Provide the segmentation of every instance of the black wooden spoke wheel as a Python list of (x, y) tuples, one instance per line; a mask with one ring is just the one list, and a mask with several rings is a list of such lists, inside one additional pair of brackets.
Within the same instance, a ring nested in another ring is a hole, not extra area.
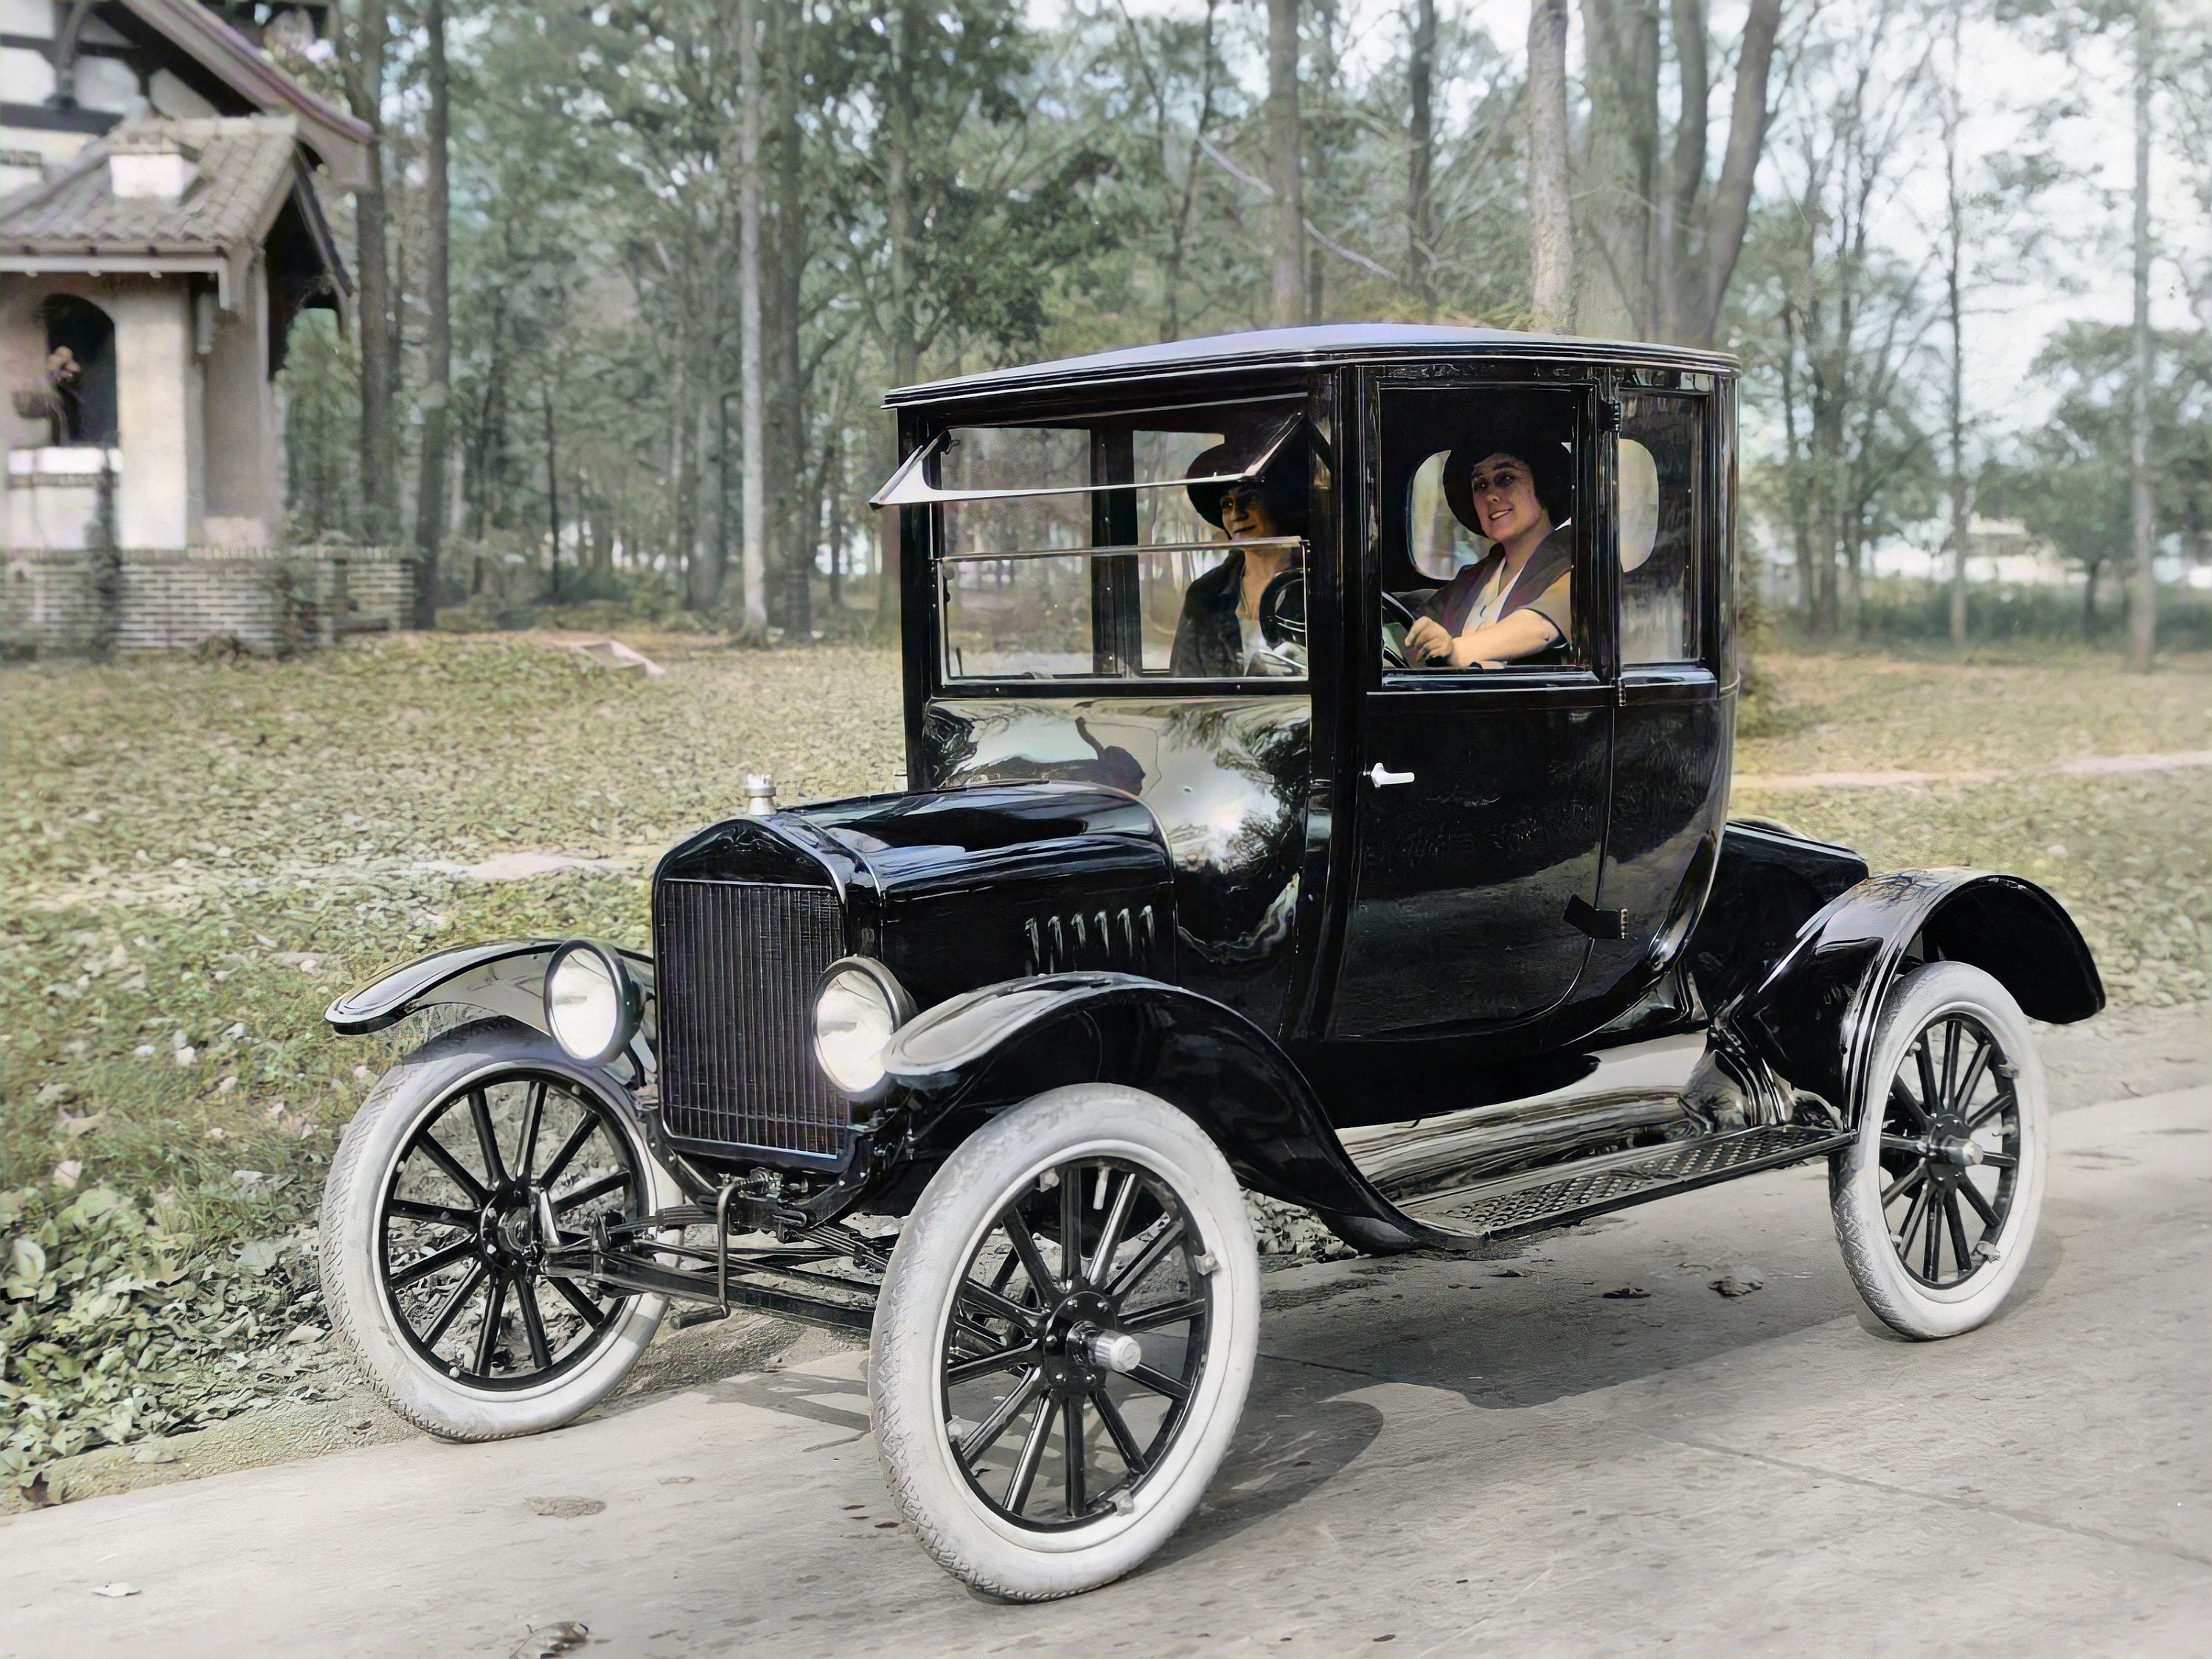
[(387, 1073), (348, 1126), (326, 1181), (320, 1223), (321, 1282), (333, 1324), (377, 1388), (403, 1416), (445, 1438), (486, 1440), (561, 1425), (606, 1397), (650, 1341), (663, 1311), (661, 1298), (624, 1294), (551, 1271), (550, 1252), (586, 1237), (598, 1223), (642, 1218), (673, 1201), (672, 1184), (652, 1163), (619, 1088), (602, 1073), (569, 1060), (546, 1036), (508, 1020), (463, 1026), (427, 1042)]
[(1985, 1024), (1964, 1012), (1943, 1016), (1917, 1031), (1887, 1090), (1879, 1160), (1885, 1177), (1881, 1198), (1888, 1234), (1907, 1273), (1935, 1289), (1955, 1286), (1985, 1267), (1998, 1246), (2014, 1199), (2020, 1160), (2021, 1115), (2014, 1083), (2019, 1069)]
[(875, 1315), (870, 1382), (878, 1451), (890, 1487), (925, 1547), (949, 1571), (980, 1589), (1012, 1599), (1041, 1600), (1086, 1589), (1128, 1572), (1162, 1545), (1197, 1504), (1232, 1437), (1257, 1353), (1258, 1261), (1239, 1186), (1216, 1146), (1188, 1116), (1160, 1099), (1121, 1085), (1091, 1085), (1052, 1091), (1006, 1112), (957, 1147), (915, 1206), (894, 1251)]
[(1904, 975), (1889, 988), (1878, 1025), (1858, 1113), (1858, 1142), (1832, 1164), (1832, 1203), (1847, 1265), (1871, 1310), (1903, 1335), (1925, 1339), (1958, 1334), (1990, 1318), (2015, 1284), (2034, 1235), (2043, 1188), (2047, 1112), (2043, 1079), (2025, 1017), (2008, 992), (1989, 974), (1963, 963), (1938, 961)]
[(612, 1329), (622, 1297), (545, 1269), (548, 1251), (586, 1237), (595, 1218), (613, 1222), (642, 1213), (645, 1187), (638, 1158), (609, 1107), (555, 1074), (509, 1072), (479, 1080), (432, 1107), (409, 1138), (390, 1173), (380, 1221), (380, 1264), (386, 1297), (403, 1334), (417, 1352), (453, 1381), (484, 1389), (535, 1384), (579, 1365)]
[(1127, 1503), (1182, 1427), (1205, 1361), (1206, 1329), (1215, 1298), (1207, 1258), (1188, 1211), (1159, 1178), (1125, 1161), (1102, 1158), (1057, 1164), (1000, 1212), (965, 1267), (940, 1369), (948, 1440), (975, 1494), (1005, 1518), (1030, 1528), (1066, 1528)]

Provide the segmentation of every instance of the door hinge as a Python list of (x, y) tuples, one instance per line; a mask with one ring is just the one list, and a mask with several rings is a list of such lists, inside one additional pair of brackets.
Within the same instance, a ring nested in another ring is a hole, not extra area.
[(1567, 902), (1563, 918), (1569, 925), (1593, 939), (1609, 941), (1624, 941), (1629, 938), (1629, 913), (1624, 908), (1601, 909), (1591, 905), (1577, 894)]
[(1598, 428), (1602, 433), (1619, 433), (1623, 423), (1624, 413), (1621, 401), (1613, 398), (1600, 398), (1598, 408)]

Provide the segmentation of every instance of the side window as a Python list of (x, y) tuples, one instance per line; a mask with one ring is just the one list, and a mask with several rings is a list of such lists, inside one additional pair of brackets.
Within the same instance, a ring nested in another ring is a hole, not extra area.
[(1381, 651), (1387, 674), (1415, 676), (1437, 672), (1551, 670), (1586, 661), (1585, 642), (1577, 636), (1576, 589), (1576, 441), (1583, 392), (1564, 388), (1502, 385), (1495, 387), (1389, 389), (1381, 401), (1378, 495)]
[(1703, 404), (1697, 399), (1661, 396), (1632, 396), (1625, 400), (1617, 455), (1616, 548), (1620, 570), (1620, 659), (1625, 666), (1694, 661), (1700, 655), (1698, 578), (1700, 530), (1697, 504)]

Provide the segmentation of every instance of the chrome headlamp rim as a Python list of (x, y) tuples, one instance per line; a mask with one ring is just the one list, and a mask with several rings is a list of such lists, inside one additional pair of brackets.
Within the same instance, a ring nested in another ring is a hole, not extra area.
[(894, 1081), (879, 1066), (873, 1079), (856, 1085), (841, 1078), (823, 1054), (821, 1020), (824, 996), (842, 976), (856, 972), (864, 975), (881, 999), (886, 1022), (885, 1041), (916, 1013), (916, 1006), (911, 995), (886, 966), (874, 957), (850, 954), (830, 963), (817, 978), (810, 1003), (811, 1044), (817, 1069), (836, 1091), (858, 1104), (873, 1103), (890, 1092)]
[[(643, 996), (635, 979), (629, 971), (620, 952), (593, 939), (571, 939), (560, 945), (548, 960), (542, 992), (546, 1030), (566, 1055), (583, 1065), (606, 1065), (629, 1048), (642, 1024)], [(555, 986), (562, 967), (580, 952), (595, 957), (613, 988), (617, 1006), (611, 1036), (605, 1047), (592, 1053), (579, 1053), (562, 1037), (555, 1013)]]

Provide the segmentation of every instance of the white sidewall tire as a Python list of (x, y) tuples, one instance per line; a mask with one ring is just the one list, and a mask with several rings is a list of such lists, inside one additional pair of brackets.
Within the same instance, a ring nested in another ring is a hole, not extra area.
[[(1893, 984), (1881, 1014), (1856, 1141), (1831, 1164), (1832, 1207), (1846, 1266), (1869, 1309), (1892, 1329), (1912, 1340), (1939, 1340), (1970, 1331), (1989, 1320), (2004, 1303), (2026, 1266), (2038, 1224), (2048, 1160), (2047, 1088), (2027, 1020), (2009, 993), (1988, 972), (1960, 963), (1935, 963), (1912, 971)], [(1998, 1237), (2001, 1257), (1957, 1285), (1937, 1290), (1908, 1272), (1893, 1243), (1881, 1204), (1880, 1133), (1887, 1091), (1917, 1035), (1931, 1023), (1953, 1012), (1967, 1014), (1986, 1026), (2018, 1071), (2012, 1083), (2019, 1108), (2021, 1150), (2013, 1200)]]
[[(870, 1384), (874, 1428), (887, 1483), (929, 1553), (951, 1573), (978, 1589), (1011, 1600), (1036, 1601), (1075, 1594), (1121, 1577), (1161, 1547), (1197, 1505), (1231, 1443), (1256, 1359), (1260, 1302), (1259, 1262), (1240, 1188), (1218, 1150), (1192, 1119), (1158, 1098), (1121, 1085), (1086, 1085), (1051, 1091), (1005, 1113), (962, 1144), (933, 1179), (913, 1212), (890, 1260), (873, 1325)], [(1173, 1448), (1138, 1490), (1133, 1508), (1066, 1531), (1038, 1532), (1017, 1526), (979, 1501), (961, 1472), (946, 1435), (940, 1386), (941, 1344), (957, 1280), (1004, 1205), (1049, 1167), (1088, 1156), (1123, 1159), (1154, 1172), (1176, 1194), (1218, 1265), (1212, 1278), (1218, 1295), (1198, 1388)]]
[[(619, 1307), (613, 1332), (585, 1363), (533, 1386), (501, 1391), (470, 1387), (449, 1377), (425, 1359), (399, 1331), (381, 1282), (377, 1230), (386, 1184), (400, 1153), (427, 1113), (459, 1090), (492, 1074), (523, 1068), (561, 1075), (611, 1105), (616, 1103), (607, 1079), (569, 1060), (549, 1037), (512, 1022), (496, 1021), (457, 1029), (416, 1049), (385, 1074), (346, 1127), (325, 1184), (319, 1224), (319, 1270), (325, 1301), (333, 1325), (371, 1383), (400, 1416), (435, 1436), (455, 1441), (486, 1441), (540, 1431), (571, 1422), (617, 1389), (652, 1340), (665, 1307), (663, 1297), (635, 1296)], [(654, 1162), (631, 1115), (617, 1104), (614, 1111), (647, 1182), (648, 1197), (657, 1210), (677, 1201), (673, 1182)]]

